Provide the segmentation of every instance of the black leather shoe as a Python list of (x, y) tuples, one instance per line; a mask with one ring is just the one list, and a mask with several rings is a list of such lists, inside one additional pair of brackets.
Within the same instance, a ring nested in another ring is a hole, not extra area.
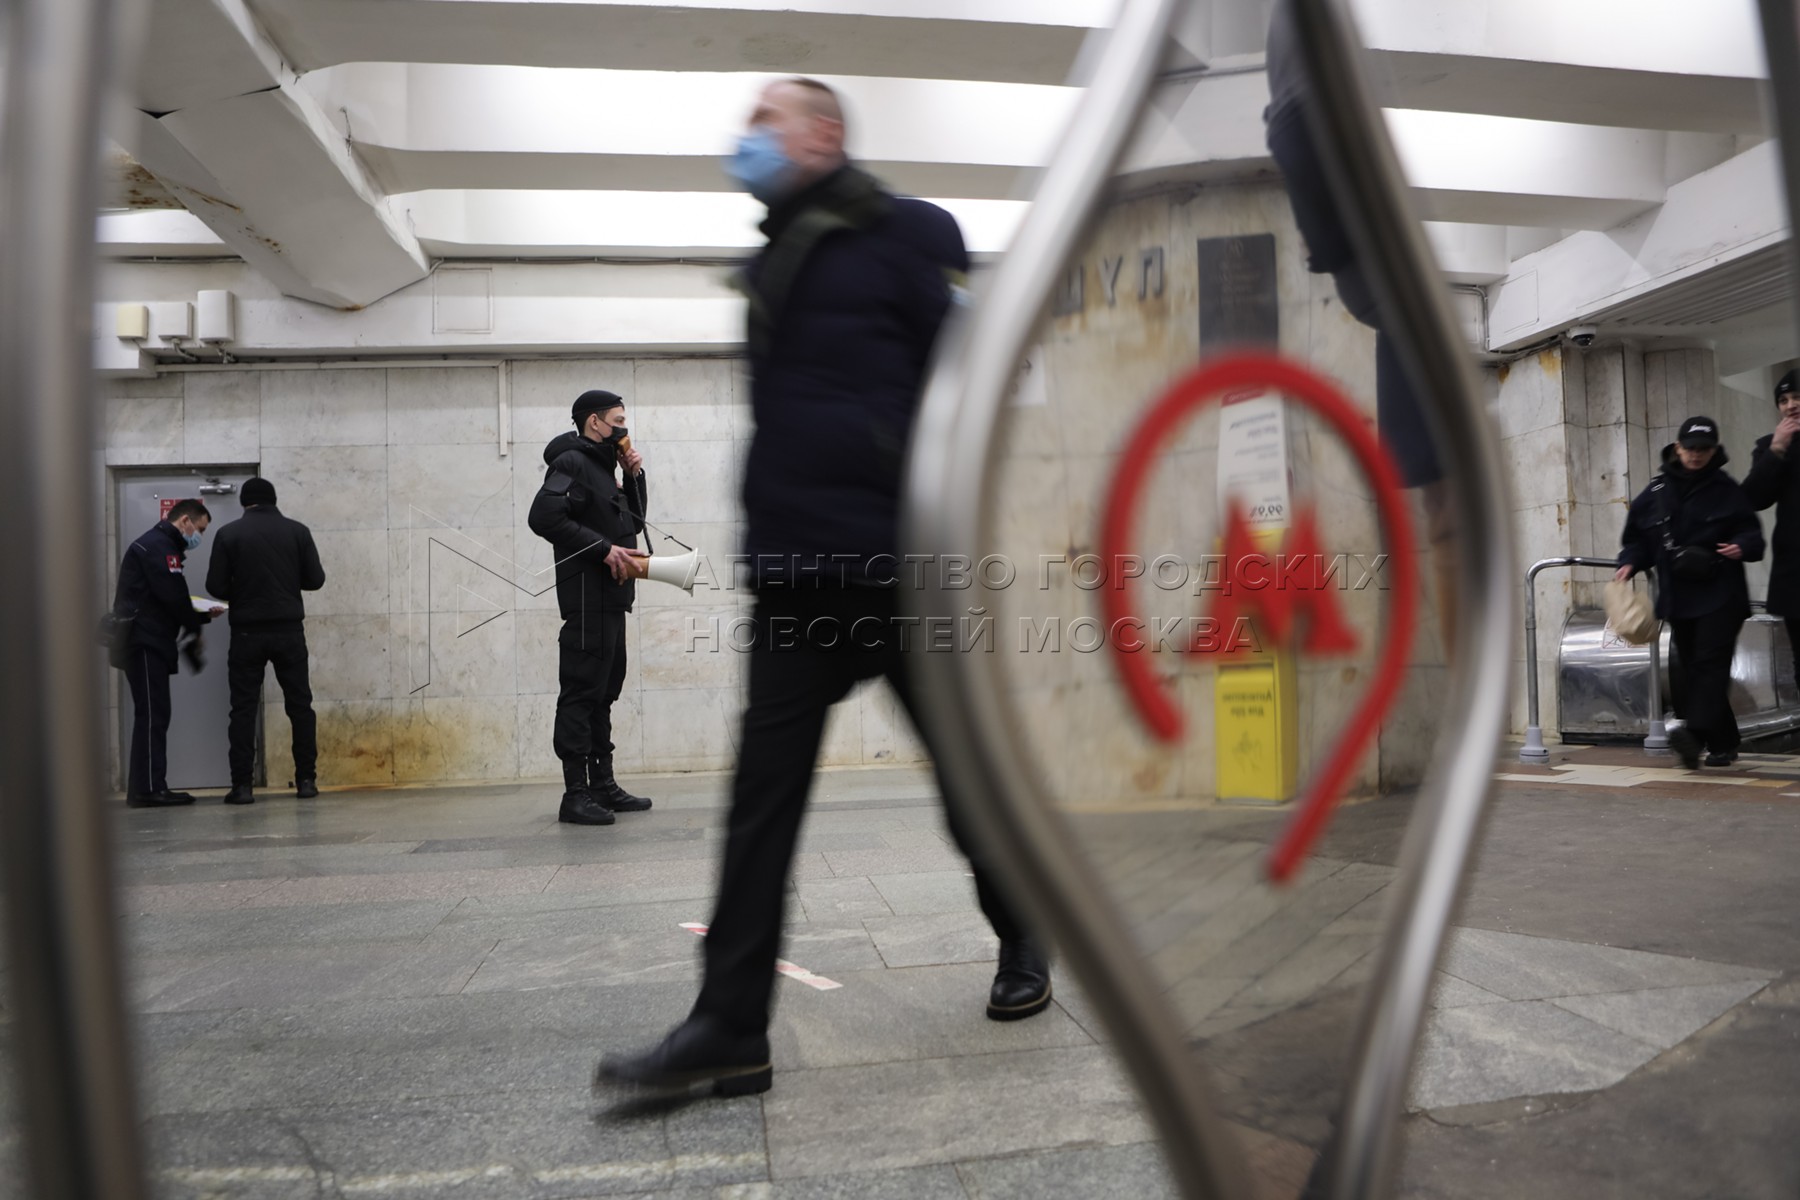
[(558, 818), (559, 822), (593, 826), (611, 825), (616, 821), (613, 813), (589, 790), (582, 788), (564, 792)]
[(653, 803), (651, 799), (634, 795), (626, 791), (615, 779), (610, 758), (595, 758), (588, 761), (588, 786), (608, 808), (615, 812), (637, 812), (649, 810)]
[(1737, 760), (1738, 754), (1734, 752), (1725, 752), (1719, 751), (1708, 754), (1704, 760), (1704, 764), (1709, 767), (1728, 767)]
[(1675, 729), (1668, 734), (1671, 749), (1673, 749), (1686, 769), (1695, 771), (1700, 765), (1701, 746), (1698, 737), (1684, 725)]
[(301, 799), (313, 799), (319, 795), (319, 790), (314, 779), (310, 778), (299, 780), (296, 785), (296, 798)]
[(252, 786), (248, 784), (234, 784), (230, 790), (223, 799), (224, 803), (230, 805), (248, 805), (254, 803), (254, 795)]
[(169, 807), (193, 804), (195, 799), (191, 794), (166, 790), (158, 792), (132, 795), (127, 796), (127, 805), (134, 808), (149, 807)]
[(1042, 954), (1027, 939), (1001, 941), (998, 968), (991, 990), (986, 1012), (989, 1019), (1003, 1021), (1024, 1019), (1044, 1011), (1051, 1003), (1052, 993), (1048, 963)]
[(715, 1095), (742, 1096), (767, 1092), (772, 1085), (772, 1069), (767, 1034), (741, 1035), (728, 1029), (714, 1017), (697, 1014), (691, 1016), (653, 1049), (634, 1055), (605, 1055), (597, 1067), (595, 1085), (631, 1085), (662, 1090), (681, 1091), (709, 1082)]

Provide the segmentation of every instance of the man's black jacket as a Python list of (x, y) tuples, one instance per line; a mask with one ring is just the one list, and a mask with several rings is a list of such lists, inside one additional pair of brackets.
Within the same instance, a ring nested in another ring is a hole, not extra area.
[(542, 454), (549, 470), (531, 506), (528, 519), (531, 530), (551, 543), (556, 562), (555, 575), (559, 608), (565, 621), (584, 613), (631, 610), (635, 594), (635, 580), (615, 581), (604, 560), (614, 545), (635, 549), (647, 506), (647, 486), (644, 474), (629, 477), (622, 489), (615, 475), (617, 455), (611, 444), (596, 443), (571, 430), (550, 441)]
[(949, 213), (924, 201), (892, 196), (854, 166), (844, 168), (774, 208), (761, 228), (770, 240), (739, 281), (750, 300), (751, 396), (755, 426), (742, 488), (747, 521), (746, 546), (758, 585), (776, 581), (797, 562), (841, 565), (825, 569), (856, 582), (890, 582), (894, 577), (903, 460), (931, 350), (969, 260), (959, 230)]
[(217, 531), (206, 578), (207, 593), (230, 605), (229, 620), (233, 628), (276, 632), (299, 631), (306, 614), (301, 591), (316, 591), (324, 585), (325, 576), (310, 529), (305, 525), (282, 515), (274, 505), (257, 505)]
[(183, 630), (197, 630), (211, 619), (194, 610), (185, 573), (186, 542), (182, 533), (164, 519), (134, 541), (123, 555), (114, 601), (114, 613), (133, 618), (129, 645), (153, 652), (165, 661), (170, 674), (176, 671), (178, 634)]
[(1775, 507), (1775, 525), (1769, 540), (1773, 555), (1767, 598), (1768, 611), (1784, 617), (1800, 617), (1800, 470), (1796, 470), (1793, 461), (1800, 448), (1800, 444), (1791, 444), (1784, 457), (1770, 450), (1772, 435), (1766, 435), (1755, 443), (1751, 467), (1741, 487), (1755, 510)]
[[(1631, 502), (1622, 537), (1621, 565), (1631, 565), (1637, 571), (1657, 570), (1656, 613), (1661, 619), (1691, 619), (1726, 610), (1746, 618), (1751, 612), (1743, 563), (1760, 561), (1766, 549), (1760, 524), (1740, 485), (1722, 469), (1729, 460), (1722, 446), (1705, 468), (1693, 473), (1681, 466), (1674, 443), (1664, 448), (1662, 475)], [(1679, 575), (1675, 569), (1673, 548), (1697, 547), (1710, 556), (1709, 572), (1703, 579)], [(1734, 542), (1744, 550), (1741, 562), (1715, 555), (1716, 545)], [(1668, 537), (1663, 537), (1666, 516)]]

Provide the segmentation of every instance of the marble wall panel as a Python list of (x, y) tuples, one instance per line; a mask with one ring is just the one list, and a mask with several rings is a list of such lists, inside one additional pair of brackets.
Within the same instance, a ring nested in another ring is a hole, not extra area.
[[(309, 615), (306, 628), (310, 662), (310, 684), (316, 700), (369, 702), (391, 696), (390, 641), (393, 623), (388, 613), (362, 614)], [(267, 674), (265, 697), (269, 703), (281, 704), (272, 669)]]
[(518, 688), (516, 634), (511, 613), (492, 615), (436, 612), (413, 619), (394, 617), (392, 660), (396, 666), (391, 695), (419, 699), (466, 697), (517, 696)]
[(280, 509), (287, 515), (308, 525), (316, 534), (331, 531), (358, 530), (384, 530), (388, 528), (387, 492), (388, 488), (387, 451), (383, 446), (310, 447), (302, 446), (270, 446), (262, 451), (261, 472), (276, 487)]
[(514, 475), (512, 458), (500, 456), (495, 445), (423, 445), (408, 443), (388, 446), (388, 519), (390, 528), (405, 529), (443, 525), (454, 529), (511, 526), (514, 522)]
[(1583, 412), (1570, 411), (1569, 419), (1597, 428), (1619, 425), (1625, 420), (1627, 380), (1626, 358), (1639, 356), (1630, 347), (1614, 346), (1599, 352), (1589, 351), (1584, 353), (1583, 381), (1588, 399)]
[(654, 463), (657, 444), (674, 441), (730, 441), (748, 436), (747, 408), (736, 401), (731, 360), (718, 359), (647, 359), (636, 362), (633, 392), (628, 397), (628, 418), (635, 447), (645, 454), (647, 464)]
[(517, 733), (517, 698), (513, 696), (398, 698), (393, 703), (392, 733), (395, 780), (400, 783), (479, 779), (507, 779), (517, 777), (519, 767)]
[(738, 443), (715, 441), (665, 442), (658, 450), (656, 475), (650, 480), (652, 519), (660, 523), (729, 524), (741, 519), (740, 494), (742, 459)]
[(260, 462), (261, 442), (260, 420), (261, 388), (257, 374), (248, 372), (194, 372), (176, 377), (183, 381), (183, 462), (194, 464), (254, 464)]
[(386, 386), (387, 372), (377, 369), (330, 369), (322, 370), (273, 370), (261, 372), (261, 442), (266, 447), (379, 446), (387, 444)]
[[(643, 773), (652, 769), (646, 762), (643, 714), (644, 692), (628, 687), (612, 708), (613, 740), (615, 747), (615, 770), (620, 773)], [(732, 759), (720, 758), (697, 770), (725, 770), (732, 765)], [(733, 713), (733, 736), (735, 736), (735, 713)]]
[(862, 693), (869, 685), (864, 683), (847, 697), (830, 708), (817, 760), (818, 765), (832, 767), (861, 765), (863, 761), (862, 744)]
[(529, 576), (521, 587), (520, 573), (513, 556), (513, 526), (455, 529), (427, 526), (389, 531), (390, 607), (395, 613), (467, 613), (477, 620), (499, 611), (512, 611), (528, 594)]
[(517, 688), (521, 697), (535, 695), (554, 695), (559, 691), (558, 672), (559, 649), (558, 638), (562, 624), (561, 616), (554, 611), (532, 610), (517, 610), (510, 617), (514, 631), (517, 668)]
[[(388, 786), (395, 782), (393, 747), (393, 704), (387, 698), (373, 701), (316, 701), (314, 705), (318, 743), (317, 780), (322, 788)], [(293, 780), (291, 729), (279, 704), (265, 705), (264, 720), (266, 786), (277, 791), (288, 787)]]
[(921, 740), (891, 686), (882, 683), (859, 692), (862, 709), (862, 762), (870, 764), (923, 762), (928, 756)]
[(735, 763), (741, 701), (736, 688), (703, 688), (695, 689), (647, 689), (641, 693), (642, 715), (641, 769), (648, 771), (718, 770)]
[(134, 389), (113, 392), (105, 397), (103, 409), (103, 429), (106, 466), (175, 465), (184, 462), (183, 401), (178, 391), (173, 395), (159, 395)]
[(314, 538), (326, 576), (325, 587), (307, 597), (308, 616), (383, 613), (389, 610), (389, 535), (384, 529), (367, 530), (314, 530)]
[(478, 444), (495, 447), (499, 436), (499, 367), (432, 368), (389, 368), (387, 374), (387, 444), (394, 446), (450, 444)]
[(637, 665), (644, 689), (695, 688), (728, 689), (740, 687), (747, 668), (746, 656), (730, 645), (730, 623), (745, 611), (734, 605), (687, 608), (657, 608), (645, 610), (637, 616), (643, 650)]
[(1408, 672), (1406, 685), (1383, 723), (1379, 739), (1379, 786), (1384, 791), (1416, 786), (1423, 778), (1443, 722), (1443, 715), (1448, 697), (1449, 671), (1444, 666), (1416, 666)]
[(1503, 444), (1508, 462), (1508, 471), (1515, 507), (1526, 509), (1552, 503), (1566, 503), (1571, 497), (1568, 454), (1564, 425), (1558, 424), (1503, 439)]
[[(517, 697), (516, 732), (518, 751), (519, 777), (525, 779), (560, 779), (560, 764), (553, 750), (554, 717), (557, 697), (552, 693), (522, 694)], [(615, 755), (615, 770), (621, 766), (621, 760)], [(615, 735), (618, 714), (615, 706)]]

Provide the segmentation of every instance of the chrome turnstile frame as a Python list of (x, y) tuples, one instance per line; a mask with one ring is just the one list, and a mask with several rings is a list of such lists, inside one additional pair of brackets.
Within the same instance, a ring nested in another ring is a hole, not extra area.
[[(1295, 0), (1302, 46), (1314, 87), (1321, 148), (1409, 372), (1424, 397), (1463, 537), (1459, 631), (1447, 710), (1455, 716), (1438, 739), (1393, 885), (1393, 907), (1358, 1032), (1331, 1171), (1332, 1195), (1358, 1200), (1387, 1194), (1392, 1176), (1397, 1123), (1433, 976), (1490, 791), (1494, 750), (1507, 726), (1517, 614), (1509, 507), (1497, 432), (1479, 400), (1471, 365), (1410, 203), (1388, 134), (1362, 74), (1361, 51), (1342, 0)], [(1214, 1112), (1189, 1050), (1118, 915), (1092, 898), (1104, 893), (1092, 867), (1083, 859), (1013, 725), (999, 669), (986, 655), (920, 655), (915, 661), (940, 768), (970, 802), (966, 819), (1010, 887), (1055, 939), (1080, 976), (1156, 1120), (1172, 1170), (1190, 1197), (1235, 1197), (1249, 1193), (1238, 1148)], [(1151, 91), (1178, 0), (1129, 0), (1024, 224), (967, 320), (945, 332), (909, 456), (902, 539), (906, 553), (967, 554), (986, 544), (991, 472), (1007, 389), (1056, 278), (1095, 212)], [(904, 597), (913, 616), (954, 620), (965, 594), (928, 585)]]
[(6, 730), (5, 754), (0, 754), (0, 886), (4, 886), (9, 985), (17, 1013), (13, 1037), (30, 1193), (41, 1200), (136, 1200), (145, 1194), (103, 787), (94, 619), (100, 594), (91, 535), (100, 528), (93, 489), (96, 416), (90, 341), (102, 118), (136, 14), (132, 0), (10, 0), (4, 9), (4, 109), (0, 113), (0, 505), (9, 515), (10, 550), (23, 566), (13, 586), (0, 590), (0, 722)]
[[(1589, 567), (1616, 570), (1619, 564), (1614, 560), (1569, 555), (1538, 560), (1527, 571), (1524, 587), (1525, 672), (1527, 685), (1527, 725), (1524, 744), (1519, 755), (1521, 762), (1539, 764), (1549, 761), (1549, 752), (1543, 743), (1540, 716), (1540, 685), (1537, 661), (1537, 615), (1535, 597), (1535, 581), (1539, 572), (1556, 567)], [(1649, 753), (1667, 752), (1670, 746), (1663, 714), (1660, 654), (1661, 622), (1649, 645), (1649, 723), (1643, 747)]]

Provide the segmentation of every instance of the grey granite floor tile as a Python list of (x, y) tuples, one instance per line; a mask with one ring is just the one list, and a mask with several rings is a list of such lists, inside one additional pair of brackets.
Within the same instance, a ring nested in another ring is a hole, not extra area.
[(1551, 1004), (1636, 1039), (1646, 1042), (1660, 1051), (1675, 1046), (1762, 988), (1766, 981), (1753, 981), (1653, 989), (1643, 991), (1555, 998)]
[(411, 872), (284, 879), (275, 887), (246, 899), (246, 906), (284, 906), (318, 904), (362, 903), (389, 900), (455, 898), (476, 895), (534, 894), (543, 892), (559, 868), (552, 866)]
[[(486, 938), (501, 941), (623, 933), (679, 931), (682, 922), (705, 921), (711, 904), (693, 899), (641, 901), (595, 894), (563, 893), (551, 896), (471, 898), (459, 903), (434, 931), (431, 936), (464, 939)], [(502, 907), (508, 901), (519, 902), (515, 908)]]
[[(784, 1073), (764, 1100), (771, 1174), (775, 1181), (940, 1164), (1053, 1147), (1133, 1143), (1151, 1136), (1132, 1090), (1107, 1052), (1095, 1046)], [(888, 1098), (904, 1096), (906, 1104), (892, 1104)]]
[(723, 1189), (713, 1200), (967, 1200), (967, 1194), (955, 1168), (947, 1165), (789, 1181), (760, 1185), (738, 1185), (738, 1190)]
[(456, 900), (429, 900), (359, 905), (298, 906), (289, 908), (243, 908), (147, 914), (125, 920), (124, 932), (130, 952), (138, 955), (214, 953), (287, 945), (342, 944), (375, 941), (416, 942), (432, 932), (457, 908)]
[(974, 911), (978, 906), (973, 875), (966, 868), (959, 870), (876, 876), (870, 880), (894, 914), (903, 915)]
[(842, 876), (870, 876), (909, 873), (967, 870), (967, 860), (959, 852), (940, 844), (936, 849), (894, 849), (825, 851), (824, 856), (835, 875)]
[(1454, 931), (1441, 966), (1445, 972), (1510, 999), (1522, 1000), (1740, 981), (1769, 978), (1769, 973), (1758, 969), (1603, 946), (1460, 927)]
[(132, 913), (197, 912), (236, 908), (278, 886), (282, 878), (276, 877), (212, 882), (126, 886), (122, 890), (121, 910)]
[(845, 877), (826, 880), (802, 880), (796, 885), (798, 897), (807, 918), (820, 921), (839, 921), (894, 915), (881, 894), (867, 878)]
[(863, 923), (886, 965), (893, 968), (964, 962), (992, 962), (997, 958), (998, 942), (983, 913), (976, 911), (875, 918), (866, 918)]
[(832, 975), (843, 972), (877, 970), (885, 964), (873, 940), (860, 923), (791, 922), (784, 928), (781, 956), (799, 966), (819, 974)]
[(500, 941), (486, 957), (463, 989), (470, 992), (519, 991), (576, 984), (592, 987), (609, 987), (628, 983), (698, 981), (699, 940), (673, 922), (653, 928), (634, 931), (598, 930), (590, 934)]
[(1155, 1142), (1130, 1145), (1060, 1150), (959, 1163), (957, 1169), (971, 1200), (1087, 1200), (1094, 1197), (1129, 1197), (1133, 1200), (1173, 1200), (1180, 1195)]
[(151, 956), (130, 963), (132, 1007), (145, 1012), (309, 1004), (454, 993), (464, 987), (495, 944), (488, 941), (427, 941), (401, 951), (379, 943), (253, 951), (209, 956)]
[(1092, 1039), (1062, 1010), (1054, 1006), (1038, 1017), (1016, 1022), (988, 1021), (984, 1008), (993, 972), (985, 963), (843, 973), (832, 977), (844, 987), (824, 992), (794, 987), (784, 993), (771, 1034), (773, 1052), (780, 1067), (804, 1069), (950, 1057), (1091, 1044)]
[(1432, 1008), (1448, 1009), (1474, 1005), (1504, 1002), (1507, 998), (1476, 986), (1466, 981), (1440, 971), (1435, 974), (1435, 981), (1429, 1002)]
[(661, 899), (680, 899), (687, 895), (710, 896), (717, 883), (718, 868), (710, 858), (699, 859), (604, 863), (567, 866), (559, 870), (544, 891), (548, 895), (588, 892), (627, 894), (658, 893)]
[(1421, 1041), (1409, 1104), (1427, 1109), (1546, 1094), (1590, 1091), (1612, 1085), (1655, 1056), (1654, 1047), (1542, 1001), (1523, 1001), (1434, 1011)]
[(433, 1099), (375, 1106), (345, 1105), (245, 1112), (232, 1122), (188, 1114), (153, 1120), (148, 1133), (157, 1150), (158, 1181), (165, 1197), (193, 1198), (305, 1195), (380, 1195), (413, 1198), (444, 1196), (538, 1200), (719, 1187), (768, 1179), (760, 1109), (755, 1100), (710, 1103), (623, 1115), (595, 1112), (585, 1090)]

